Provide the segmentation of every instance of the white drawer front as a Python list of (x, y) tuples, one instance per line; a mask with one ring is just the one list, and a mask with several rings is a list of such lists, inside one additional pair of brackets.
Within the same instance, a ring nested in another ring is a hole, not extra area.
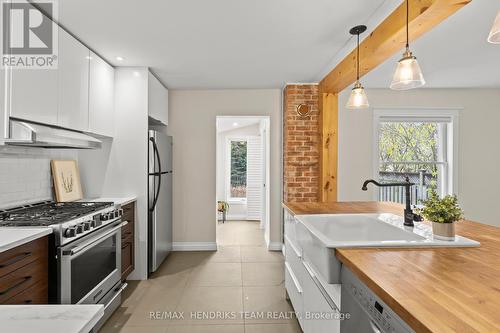
[(288, 262), (285, 262), (285, 286), (289, 297), (300, 324), (303, 329), (303, 323), (303, 290), (301, 285)]
[[(302, 282), (303, 292), (303, 305), (306, 316), (304, 319), (304, 333), (340, 333), (340, 321), (338, 320), (339, 312), (335, 304), (332, 304), (332, 300), (327, 296), (325, 296), (326, 291), (321, 291), (314, 279), (314, 273), (306, 268), (307, 276)], [(327, 297), (331, 301), (327, 301)]]
[(285, 209), (284, 214), (284, 233), (290, 240), (296, 244), (298, 244), (297, 239), (296, 230), (296, 226), (297, 222), (294, 217), (289, 211)]
[(297, 246), (296, 245), (296, 241), (295, 243), (291, 240), (289, 238), (286, 234), (284, 238), (285, 242), (285, 255), (286, 261), (290, 262), (291, 263), (299, 262), (302, 258), (302, 253), (301, 249)]

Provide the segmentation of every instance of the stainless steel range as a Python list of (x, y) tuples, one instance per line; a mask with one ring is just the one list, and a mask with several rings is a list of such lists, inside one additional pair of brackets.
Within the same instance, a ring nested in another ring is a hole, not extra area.
[(0, 211), (0, 227), (49, 227), (53, 229), (50, 242), (50, 254), (49, 299), (55, 304), (105, 304), (105, 314), (98, 327), (104, 322), (121, 303), (121, 292), (127, 284), (121, 284), (121, 227), (127, 223), (121, 220), (122, 212), (121, 207), (111, 202), (76, 202), (64, 203), (44, 202), (42, 203)]

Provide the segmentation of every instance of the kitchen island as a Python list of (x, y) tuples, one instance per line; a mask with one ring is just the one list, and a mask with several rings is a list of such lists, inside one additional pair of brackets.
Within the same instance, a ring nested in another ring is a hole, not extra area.
[[(457, 234), (480, 242), (482, 246), (475, 248), (427, 248), (423, 249), (377, 248), (336, 249), (336, 257), (353, 272), (416, 332), (500, 332), (500, 318), (497, 313), (500, 308), (500, 228), (469, 221), (461, 221), (457, 226)], [(285, 203), (284, 207), (293, 215), (318, 214), (382, 213), (403, 214), (403, 206), (391, 203), (369, 202), (339, 202), (335, 203)]]

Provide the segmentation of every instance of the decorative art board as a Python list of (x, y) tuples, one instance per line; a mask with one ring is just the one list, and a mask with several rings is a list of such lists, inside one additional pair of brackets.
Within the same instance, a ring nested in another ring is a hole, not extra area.
[(67, 202), (79, 200), (83, 198), (79, 172), (76, 160), (51, 160), (51, 167), (55, 193), (57, 202)]

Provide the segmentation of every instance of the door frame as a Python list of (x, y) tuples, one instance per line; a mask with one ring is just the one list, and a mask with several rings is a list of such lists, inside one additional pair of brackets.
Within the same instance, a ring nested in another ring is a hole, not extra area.
[[(236, 121), (239, 119), (247, 119), (252, 118), (260, 120), (260, 132), (265, 134), (263, 137), (263, 152), (264, 182), (262, 185), (262, 217), (260, 223), (260, 228), (264, 230), (264, 236), (267, 241), (270, 237), (270, 191), (271, 187), (270, 180), (270, 152), (271, 148), (270, 135), (270, 124), (271, 118), (270, 116), (256, 115), (233, 115), (235, 116), (227, 115), (216, 115), (216, 154), (218, 155), (221, 149), (225, 149), (225, 142), (219, 143), (217, 137), (218, 135), (217, 126), (219, 119), (233, 119)], [(219, 179), (218, 172), (220, 167), (224, 167), (224, 165), (220, 166), (216, 158), (216, 183), (219, 184)], [(216, 202), (217, 200), (217, 188), (216, 190)]]

